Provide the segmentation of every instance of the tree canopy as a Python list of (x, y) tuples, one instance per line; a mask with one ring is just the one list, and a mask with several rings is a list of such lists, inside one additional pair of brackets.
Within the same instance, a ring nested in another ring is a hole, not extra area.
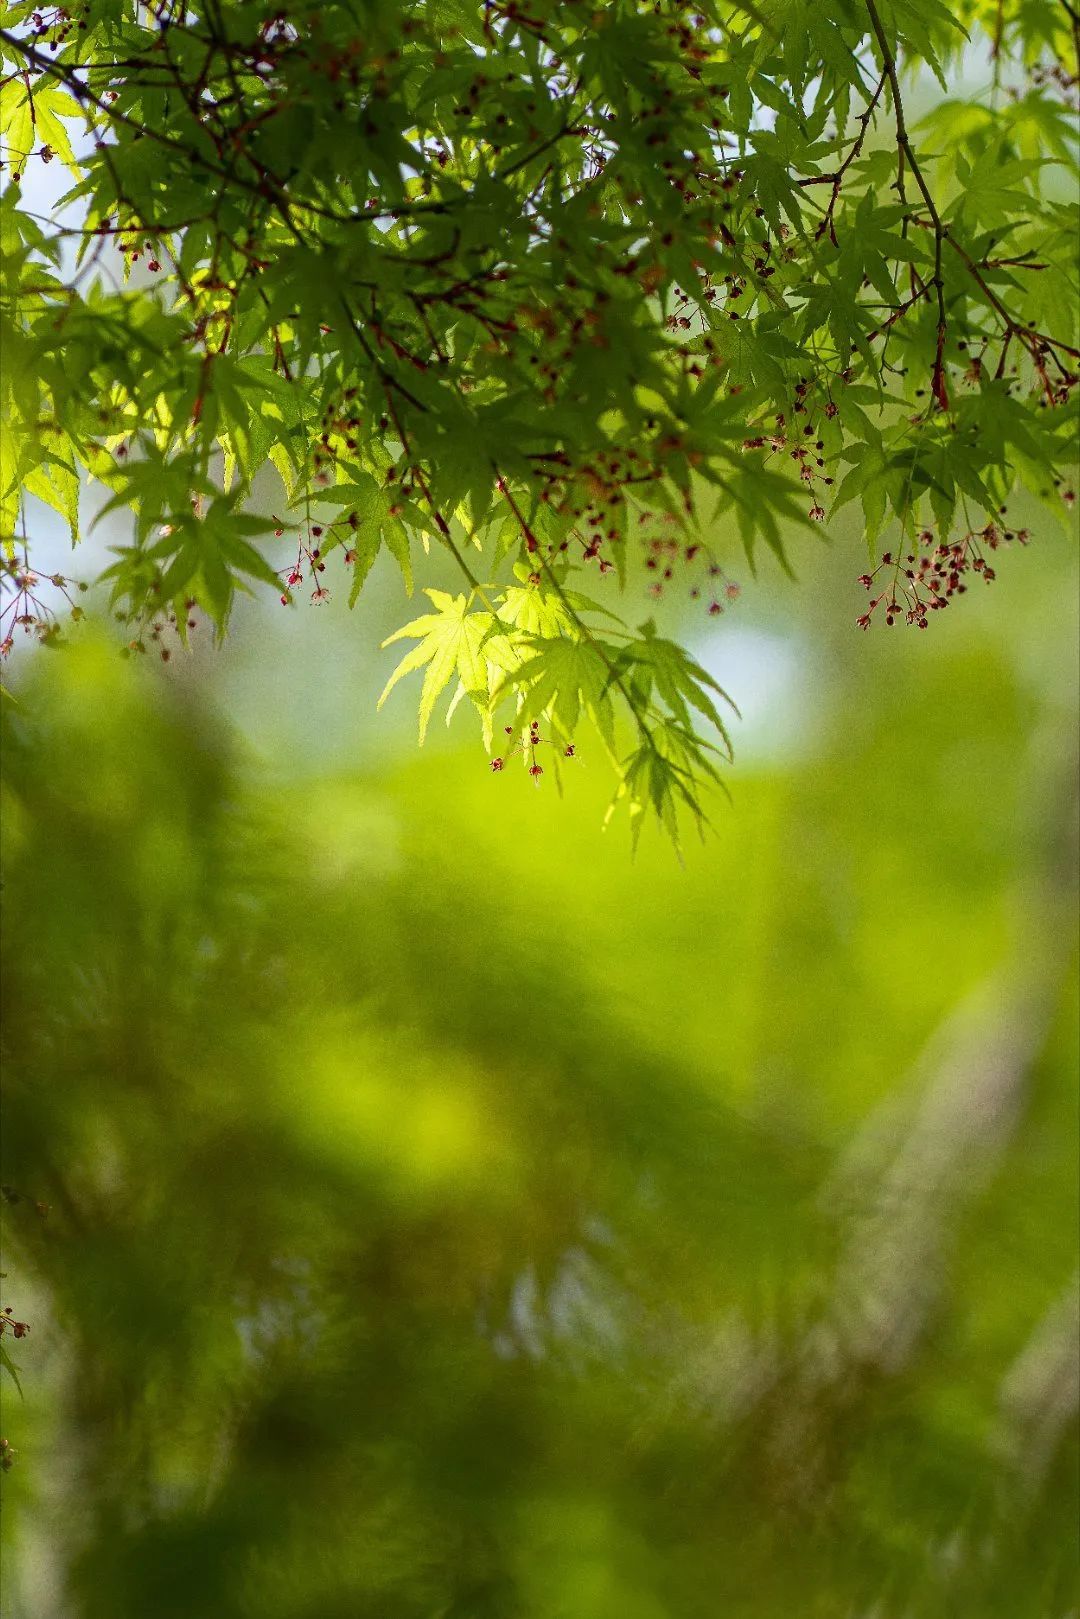
[[(786, 569), (793, 536), (852, 506), (869, 543), (860, 624), (926, 624), (992, 567), (1001, 545), (1030, 538), (1009, 510), (1017, 489), (1068, 518), (1077, 384), (1076, 12), (1069, 0), (702, 0), (521, 0), (297, 4), (89, 0), (66, 8), (9, 4), (1, 34), (3, 357), (0, 477), (5, 652), (21, 632), (53, 640), (81, 599), (67, 575), (34, 572), (35, 512), (46, 502), (79, 534), (80, 490), (97, 479), (132, 530), (103, 576), (135, 650), (168, 652), (204, 614), (224, 632), (237, 591), (265, 586), (288, 604), (343, 588), (355, 602), (382, 550), (429, 599), (395, 636), (409, 644), (386, 686), (418, 674), (420, 739), (440, 703), (474, 706), (493, 766), (558, 772), (574, 754), (583, 717), (593, 724), (635, 825), (650, 805), (674, 836), (730, 752), (726, 695), (689, 651), (648, 618), (653, 598), (685, 588), (714, 616), (737, 589), (724, 572), (723, 542), (734, 535), (752, 568), (764, 552)], [(27, 198), (33, 170), (52, 163), (70, 170), (71, 186), (47, 218)], [(447, 591), (439, 552), (451, 557), (460, 585)]]

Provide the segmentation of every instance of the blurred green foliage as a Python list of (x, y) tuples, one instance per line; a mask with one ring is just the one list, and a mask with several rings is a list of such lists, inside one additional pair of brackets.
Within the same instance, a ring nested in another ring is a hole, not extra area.
[(9, 1619), (679, 1619), (1062, 1618), (1076, 1612), (1076, 1022), (1074, 698), (1065, 681), (1059, 585), (1035, 556), (1005, 620), (893, 643), (820, 630), (805, 668), (816, 687), (813, 741), (737, 773), (717, 839), (680, 869), (659, 842), (633, 862), (580, 800), (604, 800), (586, 759), (567, 787), (574, 802), (478, 771), (471, 752), (383, 760), (357, 773), (273, 778), (215, 715), (212, 686), (124, 664), (91, 638), (28, 678), (7, 708), (4, 762), (5, 1296), (32, 1332), (13, 1348), (27, 1400), (5, 1388), (2, 1431), (19, 1455), (4, 1479)]

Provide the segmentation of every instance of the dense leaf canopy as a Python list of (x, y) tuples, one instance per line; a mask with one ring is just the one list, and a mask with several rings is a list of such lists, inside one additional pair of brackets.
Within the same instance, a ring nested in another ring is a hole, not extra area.
[[(36, 502), (56, 507), (77, 537), (80, 487), (95, 478), (134, 523), (106, 577), (135, 649), (181, 637), (200, 611), (224, 630), (238, 588), (323, 600), (341, 571), (354, 601), (384, 548), (411, 588), (430, 551), (453, 557), (462, 594), (429, 589), (430, 608), (400, 633), (415, 640), (393, 678), (422, 669), (421, 736), (441, 698), (476, 706), (496, 769), (519, 758), (535, 775), (573, 753), (582, 714), (594, 721), (632, 815), (651, 803), (673, 833), (728, 750), (717, 690), (677, 643), (624, 616), (616, 586), (659, 594), (684, 571), (706, 610), (723, 610), (725, 577), (713, 549), (730, 530), (751, 560), (856, 501), (871, 549), (866, 624), (900, 619), (921, 627), (982, 574), (1001, 541), (1029, 536), (1007, 513), (1017, 486), (1067, 516), (1077, 367), (1076, 12), (1065, 0), (772, 0), (768, 3), (514, 0), (302, 4), (89, 0), (66, 8), (8, 5), (2, 52), (4, 437), (0, 484), (7, 632), (55, 636), (68, 580), (33, 573)], [(73, 183), (49, 218), (23, 200), (33, 170), (55, 162)]]

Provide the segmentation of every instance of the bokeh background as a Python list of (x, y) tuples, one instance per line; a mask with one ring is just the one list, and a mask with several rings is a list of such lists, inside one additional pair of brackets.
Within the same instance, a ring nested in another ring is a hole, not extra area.
[(742, 596), (713, 620), (677, 586), (659, 610), (743, 706), (729, 803), (715, 803), (713, 836), (680, 866), (661, 837), (600, 829), (610, 778), (586, 735), (562, 795), (514, 770), (493, 778), (464, 709), (419, 752), (406, 684), (376, 717), (373, 703), (395, 660), (377, 642), (412, 614), (394, 572), (377, 570), (352, 616), (341, 585), (321, 610), (245, 603), (223, 648), (196, 631), (192, 656), (122, 660), (106, 623), (90, 620), (61, 652), (16, 649), (4, 711), (4, 1298), (32, 1331), (12, 1348), (26, 1398), (3, 1382), (5, 1606), (9, 1619), (447, 1619), (1067, 1619), (1077, 1613), (1077, 584), (1075, 546), (1031, 515), (1034, 542), (928, 628), (858, 633), (860, 536), (794, 542), (795, 584), (769, 565), (755, 582), (722, 533), (712, 537)]

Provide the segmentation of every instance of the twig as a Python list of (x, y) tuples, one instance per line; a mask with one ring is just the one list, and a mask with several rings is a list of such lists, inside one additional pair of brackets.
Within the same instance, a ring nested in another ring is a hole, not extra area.
[(904, 162), (905, 158), (933, 225), (934, 237), (934, 273), (930, 283), (936, 290), (938, 319), (936, 351), (931, 383), (933, 394), (941, 408), (947, 410), (949, 402), (945, 378), (944, 356), (947, 328), (942, 271), (942, 246), (947, 233), (914, 151), (908, 134), (894, 54), (874, 0), (866, 0), (867, 11), (881, 52), (884, 71), (889, 83), (893, 102), (899, 160), (897, 185), (902, 203), (906, 203), (904, 188)]
[(815, 233), (815, 240), (819, 239), (827, 232), (833, 245), (838, 246), (835, 230), (834, 217), (845, 174), (852, 164), (860, 155), (869, 126), (887, 80), (887, 73), (883, 72), (869, 102), (859, 120), (859, 129), (856, 139), (844, 160), (834, 174), (817, 178), (831, 179), (832, 189), (825, 215)]

